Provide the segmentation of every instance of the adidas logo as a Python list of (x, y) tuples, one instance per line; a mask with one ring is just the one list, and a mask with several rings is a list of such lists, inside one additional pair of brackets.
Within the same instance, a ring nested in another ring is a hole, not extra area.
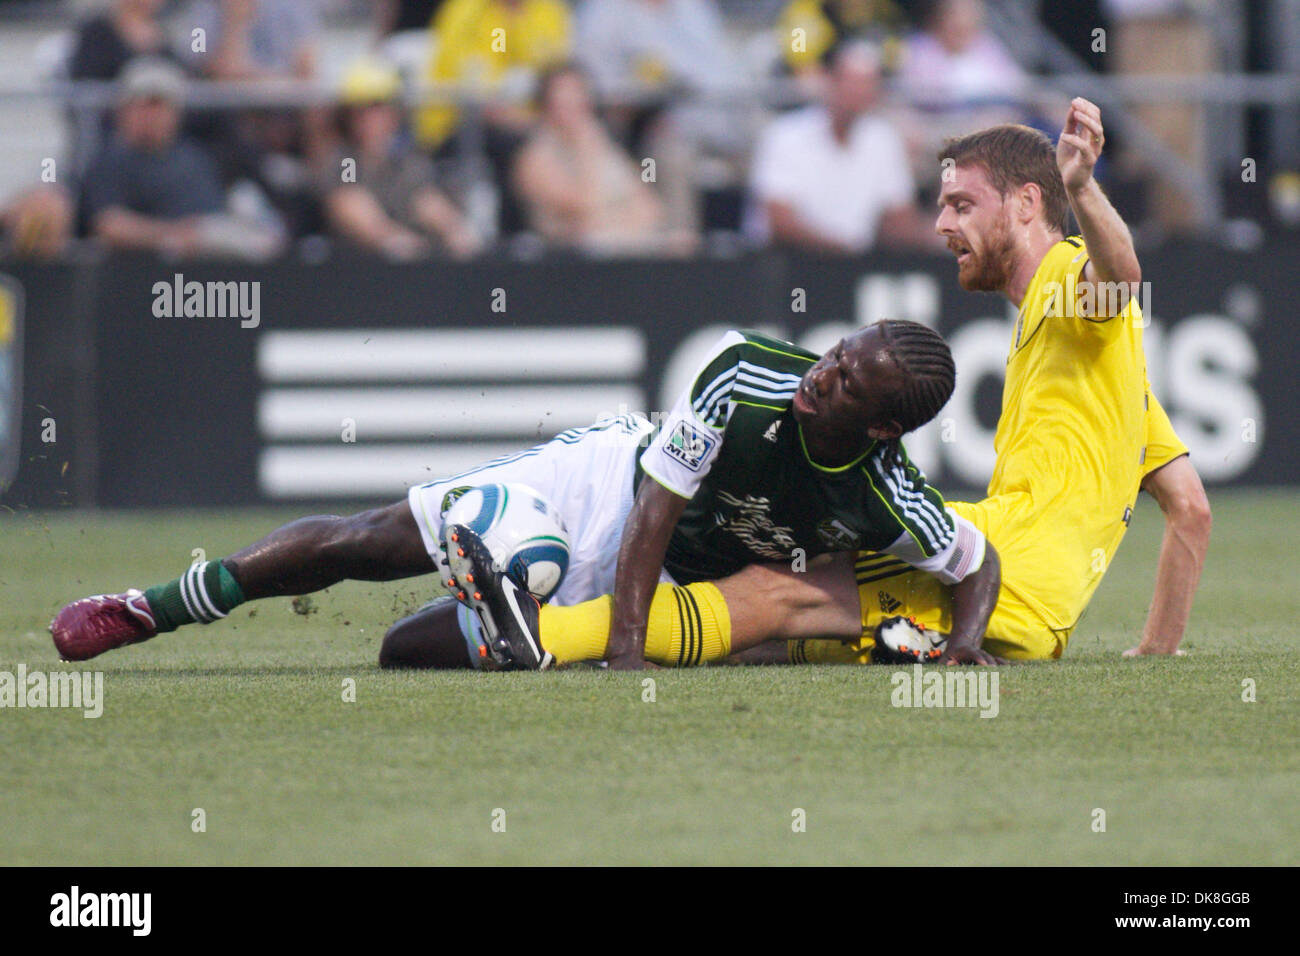
[(764, 439), (773, 443), (777, 442), (777, 434), (781, 424), (781, 420), (777, 419), (770, 424), (763, 436)]
[(891, 614), (902, 607), (902, 602), (883, 590), (878, 592), (878, 599), (882, 613)]

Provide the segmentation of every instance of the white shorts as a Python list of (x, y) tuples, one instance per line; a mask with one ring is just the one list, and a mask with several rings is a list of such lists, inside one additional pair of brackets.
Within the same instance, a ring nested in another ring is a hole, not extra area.
[(558, 510), (571, 536), (570, 567), (550, 603), (569, 606), (612, 592), (622, 531), (634, 499), (633, 483), (637, 459), (654, 428), (641, 416), (618, 416), (584, 428), (571, 429), (536, 447), (486, 463), (480, 468), (410, 488), (407, 498), (427, 551), (437, 564), (440, 559), (443, 497), (454, 488), (492, 483), (520, 482), (536, 490)]

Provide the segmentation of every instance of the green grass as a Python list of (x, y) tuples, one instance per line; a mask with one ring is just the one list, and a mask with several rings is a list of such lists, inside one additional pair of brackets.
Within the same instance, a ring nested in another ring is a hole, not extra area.
[[(374, 664), (385, 625), (425, 598), (432, 581), (392, 585), (349, 584), (315, 597), (316, 613), (295, 615), (286, 599), (245, 606), (220, 625), (186, 630), (82, 665), (59, 664), (44, 625), (64, 602), (84, 594), (158, 582), (183, 570), (196, 546), (223, 555), (293, 515), (268, 511), (136, 514), (22, 513), (0, 516), (0, 670), (93, 668), (105, 672), (105, 713), (96, 721), (67, 710), (0, 709), (0, 864), (766, 863), (933, 864), (1294, 864), (1300, 861), (1300, 689), (1292, 634), (1300, 613), (1291, 533), (1300, 493), (1215, 494), (1216, 536), (1183, 659), (1123, 661), (1117, 653), (1135, 642), (1149, 599), (1162, 522), (1147, 500), (1062, 662), (1003, 669), (999, 717), (981, 720), (972, 710), (904, 710), (890, 707), (890, 669), (807, 667), (612, 674), (582, 670), (549, 674), (385, 673)], [(1258, 703), (1241, 702), (1243, 678), (1257, 681)], [(191, 810), (206, 810), (207, 832), (191, 832)], [(641, 680), (657, 681), (657, 702), (643, 704)], [(1093, 808), (1107, 811), (1106, 833), (1091, 831)], [(807, 831), (791, 832), (793, 809), (806, 810)], [(355, 678), (357, 703), (342, 701), (344, 679)], [(506, 811), (505, 833), (491, 830), (496, 807)]]

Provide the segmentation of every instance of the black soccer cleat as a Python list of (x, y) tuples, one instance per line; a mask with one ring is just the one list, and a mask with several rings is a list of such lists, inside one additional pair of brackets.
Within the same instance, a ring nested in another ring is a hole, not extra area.
[(543, 649), (539, 637), (540, 605), (523, 584), (510, 574), (496, 570), (490, 551), (477, 534), (464, 525), (457, 524), (445, 527), (443, 532), (454, 597), (476, 613), (484, 629), (488, 654), (497, 670), (545, 670), (553, 664), (554, 657)]

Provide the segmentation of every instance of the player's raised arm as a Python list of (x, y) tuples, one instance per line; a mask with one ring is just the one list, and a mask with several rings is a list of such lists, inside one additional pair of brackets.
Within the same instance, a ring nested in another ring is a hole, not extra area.
[[(1090, 257), (1082, 275), (1083, 281), (1117, 283), (1129, 294), (1137, 288), (1141, 280), (1141, 271), (1129, 229), (1102, 191), (1093, 174), (1104, 144), (1104, 132), (1099, 107), (1085, 99), (1076, 97), (1071, 103), (1057, 147), (1057, 164), (1062, 176), (1068, 199), (1076, 217)], [(1121, 297), (1121, 308), (1127, 298)]]

